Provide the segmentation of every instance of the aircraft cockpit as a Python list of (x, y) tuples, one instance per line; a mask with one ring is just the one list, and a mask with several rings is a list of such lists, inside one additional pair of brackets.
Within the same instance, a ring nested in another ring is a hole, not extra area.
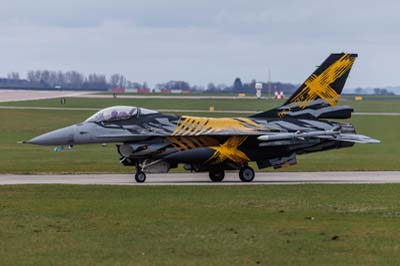
[(112, 107), (106, 108), (99, 111), (84, 121), (87, 122), (95, 122), (99, 123), (104, 122), (110, 122), (117, 121), (128, 120), (134, 117), (137, 117), (145, 115), (154, 114), (158, 112), (151, 110), (148, 109), (129, 106), (114, 106)]

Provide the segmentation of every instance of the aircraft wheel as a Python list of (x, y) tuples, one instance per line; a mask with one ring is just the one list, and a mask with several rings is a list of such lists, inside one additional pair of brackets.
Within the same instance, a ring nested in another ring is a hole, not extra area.
[(146, 174), (144, 172), (140, 171), (139, 171), (135, 174), (135, 178), (136, 182), (141, 183), (145, 182), (146, 178)]
[(254, 180), (255, 174), (254, 170), (250, 167), (246, 166), (241, 169), (239, 173), (240, 180), (243, 182), (250, 182)]
[(209, 176), (211, 180), (211, 181), (216, 182), (220, 182), (224, 179), (225, 175), (225, 174), (224, 170), (218, 170), (216, 171), (209, 171)]

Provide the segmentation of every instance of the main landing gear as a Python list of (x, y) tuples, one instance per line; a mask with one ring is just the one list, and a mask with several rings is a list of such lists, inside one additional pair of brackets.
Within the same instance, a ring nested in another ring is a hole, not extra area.
[(224, 170), (210, 170), (209, 172), (209, 176), (211, 180), (211, 181), (216, 182), (220, 182), (224, 179), (225, 175), (225, 174)]
[(242, 182), (250, 182), (254, 180), (255, 174), (254, 170), (250, 167), (248, 166), (244, 166), (246, 167), (241, 168), (239, 173), (239, 177)]
[[(254, 170), (250, 167), (248, 166), (244, 166), (246, 167), (241, 168), (239, 172), (239, 177), (242, 182), (251, 182), (254, 180), (255, 174)], [(220, 182), (224, 180), (225, 174), (224, 170), (210, 170), (209, 173), (210, 180), (213, 182)]]

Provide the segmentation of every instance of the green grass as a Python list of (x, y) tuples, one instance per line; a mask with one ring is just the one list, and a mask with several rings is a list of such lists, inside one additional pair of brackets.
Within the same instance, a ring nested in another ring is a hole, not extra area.
[[(60, 105), (59, 99), (54, 99), (14, 102), (0, 103), (0, 106), (17, 106), (50, 107), (76, 108), (80, 107), (91, 108), (97, 108), (99, 109), (115, 105), (127, 105), (143, 107), (157, 110), (162, 109), (175, 110), (179, 109), (192, 110), (208, 110), (210, 105), (214, 105), (217, 110), (228, 110), (264, 111), (281, 105), (284, 101), (280, 100), (246, 99), (125, 99), (121, 98), (113, 99), (114, 98), (104, 99), (76, 98), (67, 98), (67, 105)], [(400, 97), (394, 96), (392, 98), (384, 97), (374, 97), (370, 96), (361, 101), (355, 101), (350, 97), (344, 97), (339, 104), (351, 106), (358, 112), (400, 112)]]
[[(0, 186), (0, 265), (399, 265), (400, 211), (399, 199), (400, 185), (326, 185), (256, 186), (146, 187), (32, 185), (28, 186)], [(75, 147), (73, 151), (53, 152), (51, 147), (16, 144), (20, 140), (26, 140), (45, 132), (84, 120), (94, 112), (86, 111), (0, 110), (0, 173), (127, 173), (134, 169), (121, 166), (115, 146), (86, 145)], [(363, 170), (400, 170), (400, 117), (380, 116), (355, 116), (351, 120), (358, 132), (382, 140), (380, 145), (356, 145), (352, 148), (298, 156), (298, 165), (280, 171)], [(135, 105), (155, 109), (208, 109), (210, 103), (216, 104), (217, 110), (263, 110), (279, 105), (279, 102), (256, 100), (190, 100), (173, 100), (77, 99), (69, 98), (66, 107), (85, 107), (100, 108), (116, 104)], [(357, 107), (356, 111), (387, 112), (400, 112), (399, 101), (380, 98), (373, 98), (358, 102), (344, 99), (343, 104)], [(56, 100), (1, 104), (25, 106), (60, 106)]]
[(124, 99), (120, 98), (114, 99), (113, 98), (107, 99), (81, 98), (67, 98), (67, 105), (60, 105), (59, 99), (54, 99), (30, 101), (13, 102), (5, 103), (0, 103), (0, 105), (7, 106), (24, 106), (47, 107), (61, 107), (65, 108), (72, 107), (102, 108), (117, 105), (126, 105), (142, 107), (154, 109), (168, 109), (209, 110), (210, 105), (214, 105), (217, 110), (264, 110), (279, 105), (280, 101), (267, 100), (247, 99), (228, 100), (222, 99), (211, 100), (209, 99), (184, 99), (186, 100), (178, 99)]
[[(172, 96), (177, 97), (184, 96), (182, 97), (189, 96), (214, 96), (227, 97), (238, 96), (238, 93), (193, 93), (189, 94), (181, 93), (182, 94), (174, 93), (169, 94), (161, 93), (152, 93), (150, 94), (146, 93), (142, 93), (127, 92), (123, 93), (117, 93), (117, 96), (125, 96), (123, 95), (130, 96)], [(104, 95), (112, 95), (115, 93), (111, 92), (101, 92), (95, 94)], [(246, 97), (256, 97), (255, 93), (251, 94), (246, 94), (245, 98)]]
[(1, 265), (218, 265), (399, 265), (400, 211), (399, 199), (400, 185), (301, 185), (279, 186), (135, 187), (46, 185), (42, 186), (0, 186), (0, 249)]

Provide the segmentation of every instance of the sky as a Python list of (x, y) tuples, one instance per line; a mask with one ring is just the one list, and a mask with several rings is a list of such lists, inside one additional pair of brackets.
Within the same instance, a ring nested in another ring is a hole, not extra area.
[(151, 85), (172, 80), (185, 80), (193, 84), (206, 86), (209, 82), (231, 84), (236, 77), (240, 77), (242, 81), (267, 80), (269, 69), (273, 81), (289, 82), (299, 84), (332, 52), (351, 52), (360, 54), (348, 79), (347, 88), (363, 87), (400, 86), (400, 1), (340, 0), (333, 1), (285, 0), (277, 1), (263, 0), (241, 1), (232, 0), (210, 1), (170, 0), (166, 1), (156, 0), (137, 1), (133, 0), (115, 0), (111, 1), (97, 0), (17, 0), (9, 1), (1, 0), (0, 17), (0, 77), (12, 71), (20, 72), (23, 77), (30, 70), (43, 69), (69, 71), (76, 70), (86, 74), (95, 72), (105, 74), (121, 73), (131, 81), (146, 82)]

